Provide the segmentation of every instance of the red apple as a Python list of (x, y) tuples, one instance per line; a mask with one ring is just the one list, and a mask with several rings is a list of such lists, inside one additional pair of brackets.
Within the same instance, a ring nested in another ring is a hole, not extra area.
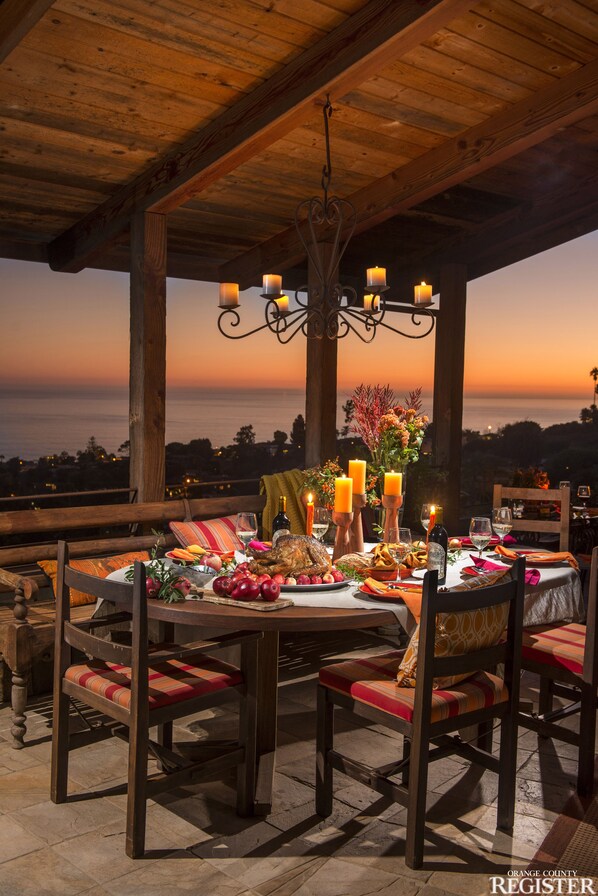
[(280, 594), (280, 584), (271, 579), (264, 581), (261, 585), (261, 596), (263, 600), (271, 602), (276, 600)]
[(191, 584), (189, 580), (181, 576), (174, 584), (174, 588), (184, 597), (190, 592)]
[(260, 575), (256, 577), (256, 582), (260, 585), (264, 582), (271, 580), (271, 576), (265, 573)]
[(284, 584), (287, 585), (295, 586), (297, 583), (297, 581), (295, 577), (290, 576), (290, 577), (285, 578)]
[(215, 572), (219, 572), (222, 568), (222, 561), (221, 557), (215, 554), (207, 554), (202, 557), (202, 564), (211, 567)]
[(318, 575), (313, 575), (310, 577), (310, 581), (312, 585), (322, 584), (322, 577)]
[(333, 576), (335, 582), (340, 582), (345, 581), (345, 577), (341, 571), (334, 568), (330, 571)]
[(335, 582), (335, 581), (334, 577), (332, 573), (327, 573), (322, 576), (322, 583), (329, 584), (331, 584)]
[(280, 584), (284, 584), (285, 578), (286, 577), (279, 573), (275, 574), (272, 578), (272, 580), (280, 585)]
[(307, 585), (311, 584), (310, 578), (309, 576), (304, 574), (300, 574), (297, 578), (296, 581), (297, 585)]
[(260, 591), (260, 586), (253, 580), (248, 578), (244, 578), (237, 583), (231, 593), (231, 597), (236, 600), (245, 601), (250, 601), (258, 598)]

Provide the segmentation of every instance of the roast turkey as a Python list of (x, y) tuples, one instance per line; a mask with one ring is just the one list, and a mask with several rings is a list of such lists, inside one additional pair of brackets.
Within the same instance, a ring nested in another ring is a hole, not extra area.
[(253, 552), (253, 558), (249, 567), (251, 572), (260, 575), (266, 573), (272, 576), (278, 574), (295, 577), (300, 574), (311, 575), (324, 575), (331, 567), (329, 556), (326, 550), (316, 539), (307, 536), (281, 535), (273, 548), (267, 551)]

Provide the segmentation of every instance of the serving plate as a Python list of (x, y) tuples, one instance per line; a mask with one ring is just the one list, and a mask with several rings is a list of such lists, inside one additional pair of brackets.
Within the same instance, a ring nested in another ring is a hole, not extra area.
[(354, 583), (350, 580), (346, 580), (342, 582), (302, 585), (287, 585), (281, 584), (281, 592), (296, 592), (303, 591), (307, 592), (322, 591), (329, 591), (342, 589)]

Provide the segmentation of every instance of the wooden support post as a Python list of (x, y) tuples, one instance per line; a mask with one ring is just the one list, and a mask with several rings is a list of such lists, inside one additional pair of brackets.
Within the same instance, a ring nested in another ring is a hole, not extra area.
[[(305, 461), (306, 467), (312, 467), (336, 456), (337, 365), (338, 345), (337, 340), (326, 338), (307, 338), (306, 384), (306, 448)], [(331, 250), (330, 244), (319, 244), (322, 269), (326, 270)], [(310, 285), (318, 283), (318, 279), (310, 259), (308, 270), (308, 281)], [(337, 270), (333, 275), (333, 280), (339, 275)]]
[(434, 456), (436, 465), (448, 472), (444, 518), (445, 527), (456, 533), (458, 528), (460, 511), (461, 457), (466, 306), (467, 274), (466, 266), (459, 264), (447, 264), (441, 269), (440, 282), (440, 309), (436, 323), (433, 413), (434, 431)]
[(137, 490), (136, 500), (140, 502), (163, 501), (165, 489), (165, 379), (166, 357), (166, 265), (167, 243), (166, 217), (155, 213), (140, 213), (132, 218), (130, 243), (131, 255), (130, 296), (130, 409), (129, 422), (130, 444), (130, 487)]

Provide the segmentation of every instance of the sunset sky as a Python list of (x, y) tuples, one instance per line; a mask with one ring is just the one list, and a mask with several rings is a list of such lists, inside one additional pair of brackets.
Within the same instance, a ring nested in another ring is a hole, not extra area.
[[(587, 396), (591, 400), (590, 368), (598, 364), (596, 282), (597, 277), (598, 231), (575, 241), (468, 284), (468, 297), (465, 389), (468, 394)], [(76, 275), (52, 273), (45, 265), (0, 260), (1, 304), (4, 339), (0, 362), (0, 382), (5, 386), (52, 384), (124, 385), (128, 378), (128, 275), (89, 270)], [(233, 344), (217, 333), (217, 285), (169, 279), (167, 314), (167, 377), (169, 385), (303, 387), (305, 374), (305, 340), (300, 336), (287, 346), (280, 346), (269, 332)], [(434, 337), (417, 342), (382, 333), (371, 345), (362, 345), (354, 336), (342, 341), (339, 350), (339, 388), (351, 390), (358, 382), (390, 382), (399, 391), (417, 384), (432, 388)], [(240, 294), (245, 328), (257, 325), (263, 304), (256, 291)], [(391, 322), (409, 321), (396, 315)]]

